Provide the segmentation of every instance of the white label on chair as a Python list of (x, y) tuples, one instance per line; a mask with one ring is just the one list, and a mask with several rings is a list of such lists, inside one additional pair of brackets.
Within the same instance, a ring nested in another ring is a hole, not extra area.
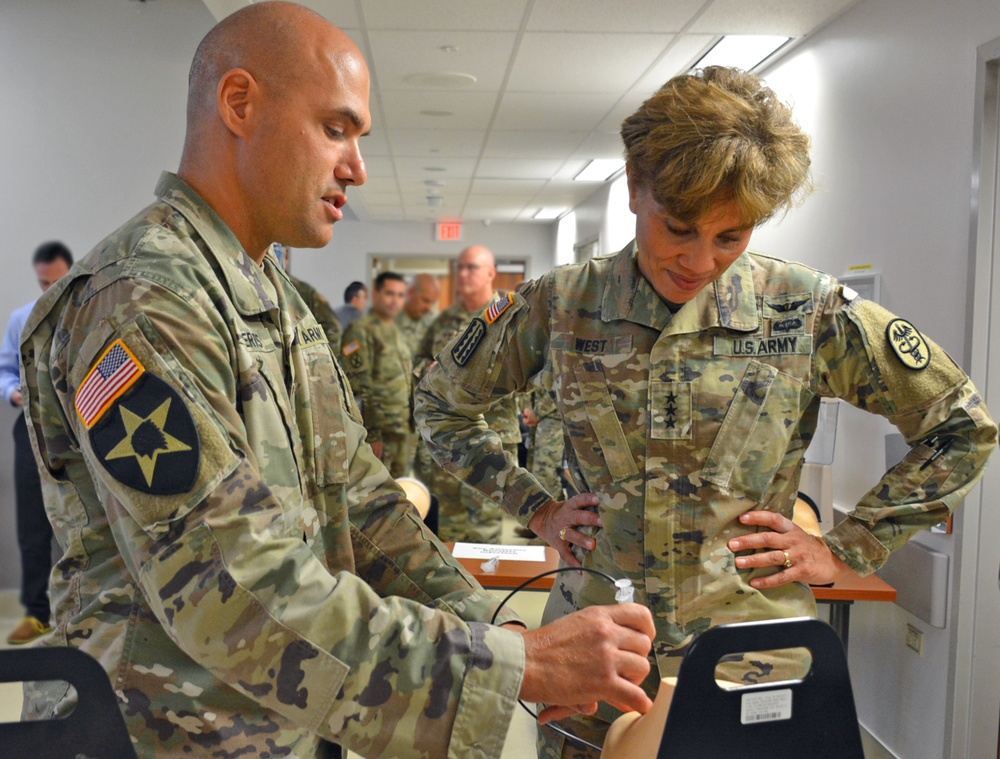
[(781, 689), (769, 691), (749, 693), (742, 695), (741, 706), (741, 724), (750, 724), (791, 719), (792, 713), (792, 689)]

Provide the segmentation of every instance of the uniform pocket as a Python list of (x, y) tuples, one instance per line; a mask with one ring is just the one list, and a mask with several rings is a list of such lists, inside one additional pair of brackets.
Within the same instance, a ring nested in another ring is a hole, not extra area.
[(348, 481), (348, 455), (346, 421), (348, 404), (345, 393), (349, 392), (347, 379), (336, 364), (328, 345), (324, 343), (302, 349), (302, 358), (307, 374), (309, 418), (312, 426), (311, 435), (302, 435), (307, 454), (313, 456), (316, 484), (321, 488), (330, 485), (343, 484)]
[(704, 481), (747, 495), (757, 501), (762, 501), (785, 455), (791, 435), (798, 425), (801, 400), (801, 386), (791, 377), (766, 364), (751, 360), (710, 451), (701, 476)]
[(614, 481), (619, 481), (637, 475), (639, 471), (630, 451), (626, 437), (616, 412), (608, 387), (608, 382), (600, 362), (593, 360), (577, 364), (574, 369), (580, 393), (581, 400), (585, 406), (587, 417), (593, 429), (605, 462)]

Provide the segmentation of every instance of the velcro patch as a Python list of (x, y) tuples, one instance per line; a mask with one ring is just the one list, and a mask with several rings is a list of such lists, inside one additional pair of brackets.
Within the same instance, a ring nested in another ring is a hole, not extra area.
[(926, 340), (912, 324), (905, 319), (897, 318), (889, 322), (886, 328), (886, 336), (890, 346), (895, 354), (906, 367), (915, 370), (922, 370), (930, 364), (931, 354), (930, 348)]
[(74, 401), (75, 410), (87, 429), (93, 427), (101, 418), (114, 401), (122, 395), (141, 377), (145, 370), (143, 366), (120, 338), (112, 343), (97, 361), (78, 388)]
[(474, 353), (486, 333), (487, 325), (481, 318), (475, 317), (470, 323), (463, 334), (455, 343), (451, 351), (451, 355), (456, 364), (460, 366), (465, 366)]
[(349, 343), (343, 347), (342, 351), (344, 356), (349, 356), (351, 355), (360, 349), (360, 345), (359, 341), (355, 340)]
[(201, 447), (198, 432), (190, 412), (179, 393), (156, 375), (145, 373), (126, 398), (120, 397), (103, 419), (90, 430), (90, 440), (93, 451), (104, 468), (119, 482), (140, 492), (156, 495), (171, 495), (189, 492), (196, 481), (199, 469)]
[(485, 317), (488, 324), (492, 324), (515, 302), (511, 293), (507, 293), (505, 296), (496, 301), (488, 307), (485, 313)]

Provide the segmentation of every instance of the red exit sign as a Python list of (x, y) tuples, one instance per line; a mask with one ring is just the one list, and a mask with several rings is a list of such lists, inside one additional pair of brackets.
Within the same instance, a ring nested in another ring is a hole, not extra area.
[(461, 222), (438, 222), (435, 227), (436, 231), (435, 239), (438, 241), (462, 241), (462, 226)]

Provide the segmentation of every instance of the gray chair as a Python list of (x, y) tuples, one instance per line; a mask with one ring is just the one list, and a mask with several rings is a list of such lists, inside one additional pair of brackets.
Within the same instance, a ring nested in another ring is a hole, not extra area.
[(92, 759), (134, 759), (136, 755), (107, 674), (97, 661), (84, 652), (72, 647), (37, 648), (0, 650), (0, 682), (67, 681), (76, 691), (78, 699), (74, 711), (64, 718), (22, 722), (0, 723), (0, 754), (10, 757), (37, 757), (41, 759), (75, 759), (82, 756)]

